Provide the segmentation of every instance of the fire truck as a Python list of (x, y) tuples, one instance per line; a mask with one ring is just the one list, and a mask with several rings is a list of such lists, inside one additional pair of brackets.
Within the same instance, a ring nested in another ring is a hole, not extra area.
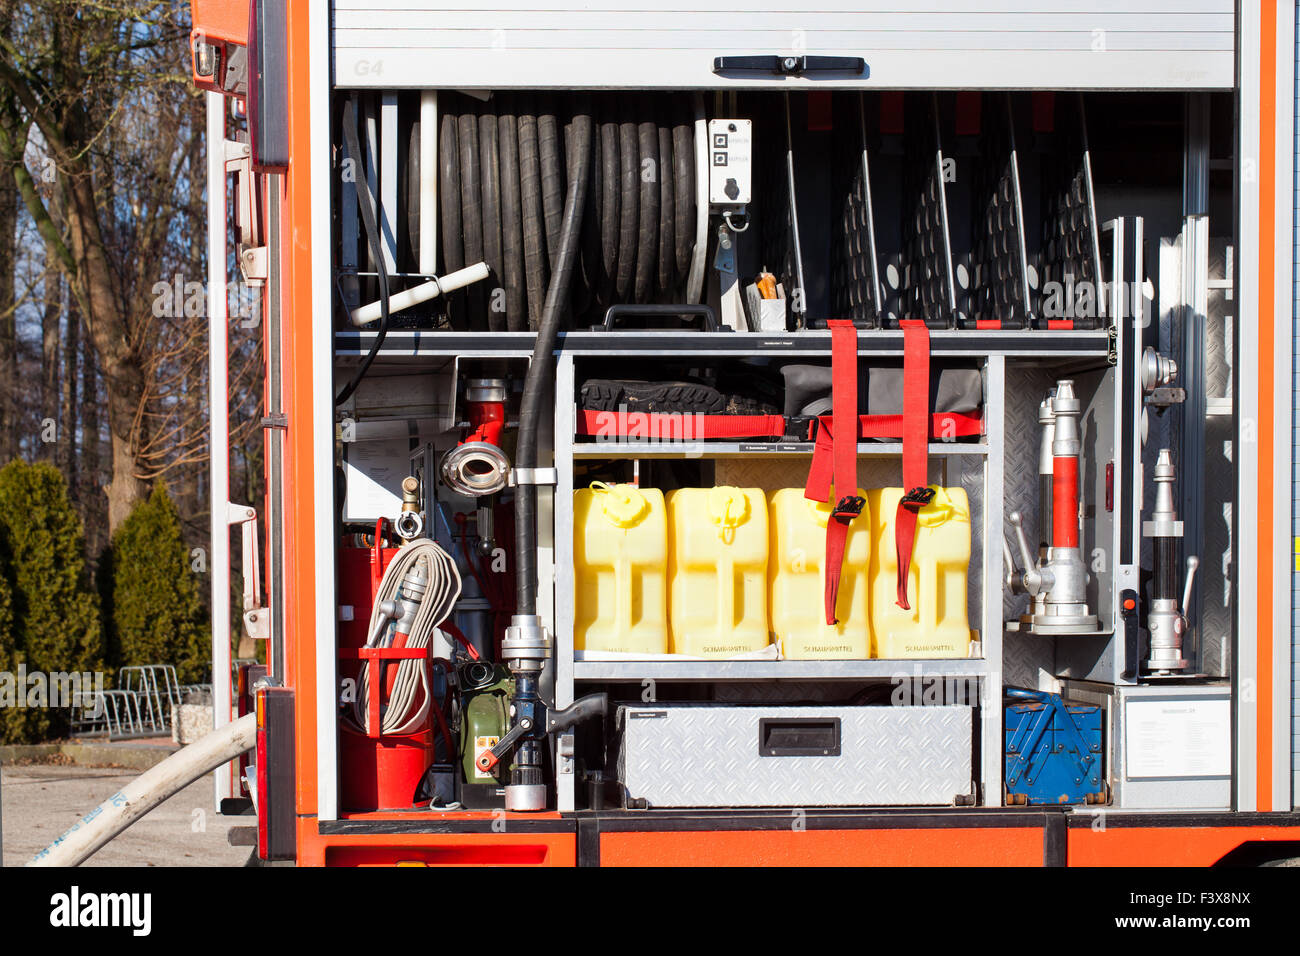
[[(1300, 533), (1294, 466), (1298, 12), (1292, 4), (1222, 0), (1087, 3), (831, 0), (815, 8), (708, 0), (656, 9), (602, 0), (563, 10), (528, 0), (469, 10), (410, 0), (193, 0), (192, 71), (207, 103), (214, 695), (218, 726), (256, 712), (256, 748), (214, 775), (221, 810), (255, 809), (258, 857), (307, 865), (1209, 865), (1300, 856), (1295, 609)], [(265, 357), (265, 500), (228, 500), (227, 359), (231, 335), (260, 335)], [(228, 306), (237, 283), (261, 298), (261, 322), (252, 330)], [(257, 640), (263, 664), (232, 667), (232, 636)], [(231, 621), (231, 581), (242, 581), (243, 621)]]

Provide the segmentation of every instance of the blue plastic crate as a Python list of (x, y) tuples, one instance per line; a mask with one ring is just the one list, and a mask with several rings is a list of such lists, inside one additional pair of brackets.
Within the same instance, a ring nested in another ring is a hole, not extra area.
[(1022, 805), (1061, 805), (1105, 803), (1107, 799), (1103, 762), (1102, 712), (1100, 706), (1066, 703), (1058, 694), (1008, 688), (1005, 692), (1005, 756), (1004, 779), (1008, 803)]

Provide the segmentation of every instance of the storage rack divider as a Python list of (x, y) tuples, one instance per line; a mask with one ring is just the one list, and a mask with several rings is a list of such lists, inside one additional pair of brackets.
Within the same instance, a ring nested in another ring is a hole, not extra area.
[[(573, 466), (575, 459), (681, 456), (808, 456), (812, 446), (786, 443), (622, 443), (585, 447), (576, 443), (575, 358), (675, 355), (717, 359), (779, 355), (826, 358), (830, 350), (830, 332), (808, 331), (793, 333), (572, 332), (563, 334), (557, 350), (553, 461), (558, 477), (553, 496), (539, 495), (539, 524), (545, 525), (547, 512), (553, 510), (554, 540), (539, 534), (539, 612), (554, 635), (554, 691), (558, 708), (574, 701), (576, 684), (654, 681), (887, 680), (894, 678), (976, 678), (980, 681), (979, 758), (979, 804), (1001, 806), (1003, 750), (1001, 708), (1002, 698), (1004, 473), (1005, 372), (1008, 360), (1060, 365), (1075, 361), (1106, 362), (1111, 343), (1107, 331), (932, 330), (931, 351), (937, 357), (981, 359), (985, 378), (985, 435), (979, 443), (931, 443), (931, 455), (976, 456), (984, 459), (983, 516), (978, 532), (982, 537), (980, 637), (983, 657), (955, 660), (723, 661), (575, 661), (573, 642)], [(377, 362), (396, 366), (455, 356), (526, 357), (532, 354), (531, 333), (464, 334), (413, 330), (391, 330)], [(556, 768), (558, 810), (575, 810), (576, 777), (572, 733), (557, 741)], [(898, 330), (860, 330), (859, 355), (901, 358), (904, 338)], [(346, 364), (359, 359), (372, 344), (374, 333), (347, 329), (335, 334), (336, 357)], [(860, 444), (859, 455), (901, 457), (901, 444)], [(548, 600), (554, 582), (554, 605)]]

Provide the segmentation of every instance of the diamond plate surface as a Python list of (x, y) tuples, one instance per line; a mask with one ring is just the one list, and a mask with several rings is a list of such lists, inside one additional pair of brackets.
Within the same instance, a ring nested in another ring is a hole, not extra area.
[[(1229, 557), (1231, 553), (1231, 509), (1235, 488), (1231, 454), (1232, 426), (1230, 417), (1211, 417), (1206, 422), (1206, 457), (1204, 475), (1203, 555), (1197, 574), (1196, 590), (1200, 613), (1198, 638), (1200, 644), (1202, 669), (1215, 676), (1229, 676), (1231, 672), (1232, 599)], [(1231, 343), (1234, 302), (1221, 290), (1211, 288), (1205, 335), (1205, 359), (1207, 390), (1209, 398), (1232, 397)], [(1211, 279), (1232, 279), (1229, 240), (1212, 238), (1210, 242), (1209, 275)]]
[[(1207, 394), (1211, 397), (1231, 397), (1231, 328), (1227, 318), (1234, 312), (1233, 303), (1225, 294), (1225, 290), (1211, 289), (1209, 297), (1209, 313), (1206, 320), (1205, 355)], [(1211, 238), (1208, 260), (1209, 279), (1213, 280), (1234, 278), (1228, 266), (1231, 251), (1229, 239)]]
[[(1020, 511), (1026, 536), (1031, 545), (1039, 539), (1039, 506), (1038, 461), (1041, 431), (1038, 421), (1038, 405), (1055, 384), (1055, 377), (1044, 369), (1009, 364), (1006, 370), (1006, 404), (1005, 419), (1004, 514)], [(1029, 597), (1022, 595), (1017, 596), (1004, 589), (1004, 619), (1010, 620), (1026, 612), (1029, 605)], [(1008, 537), (1018, 565), (1021, 561), (1013, 540)]]
[[(950, 805), (956, 795), (972, 793), (973, 709), (966, 707), (723, 707), (706, 705), (675, 704), (658, 706), (619, 707), (616, 718), (618, 778), (630, 797), (646, 799), (651, 807)], [(841, 723), (841, 755), (834, 756), (759, 757), (760, 719), (800, 717), (838, 718)]]
[[(1006, 371), (1006, 410), (1004, 423), (1006, 456), (1004, 474), (1004, 513), (1020, 511), (1028, 541), (1032, 543), (1039, 539), (1038, 460), (1041, 433), (1038, 421), (1038, 405), (1055, 383), (1054, 375), (1042, 369), (1009, 364)], [(1054, 640), (1037, 635), (1003, 632), (1003, 680), (1006, 685), (1033, 688), (1040, 687), (1040, 673), (1055, 674)], [(1014, 620), (1028, 611), (1029, 599), (1027, 595), (1015, 595), (1003, 588), (1003, 620)]]
[(1206, 424), (1205, 511), (1203, 523), (1203, 546), (1205, 553), (1202, 557), (1195, 586), (1200, 605), (1199, 637), (1202, 667), (1210, 675), (1227, 676), (1231, 675), (1231, 638), (1233, 626), (1230, 554), (1232, 549), (1231, 533), (1233, 489), (1233, 463), (1231, 457), (1232, 419), (1228, 417), (1211, 417)]

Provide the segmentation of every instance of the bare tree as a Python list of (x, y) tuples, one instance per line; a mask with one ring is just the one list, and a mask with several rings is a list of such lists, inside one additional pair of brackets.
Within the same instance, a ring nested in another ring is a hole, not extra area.
[(0, 93), (9, 97), (8, 142), (0, 145), (7, 155), (23, 155), (35, 127), (56, 176), (56, 188), (44, 196), (30, 172), (19, 163), (13, 174), (25, 206), (65, 280), (95, 350), (105, 391), (111, 462), (106, 490), (109, 530), (117, 527), (148, 490), (152, 469), (143, 450), (154, 447), (150, 416), (141, 410), (149, 403), (152, 341), (148, 337), (152, 282), (143, 281), (159, 262), (158, 250), (173, 238), (174, 194), (188, 154), (175, 141), (177, 104), (195, 100), (186, 72), (185, 5), (147, 0), (102, 0), (92, 5), (55, 0), (0, 0), (0, 23), (7, 17), (11, 28), (0, 39)]

